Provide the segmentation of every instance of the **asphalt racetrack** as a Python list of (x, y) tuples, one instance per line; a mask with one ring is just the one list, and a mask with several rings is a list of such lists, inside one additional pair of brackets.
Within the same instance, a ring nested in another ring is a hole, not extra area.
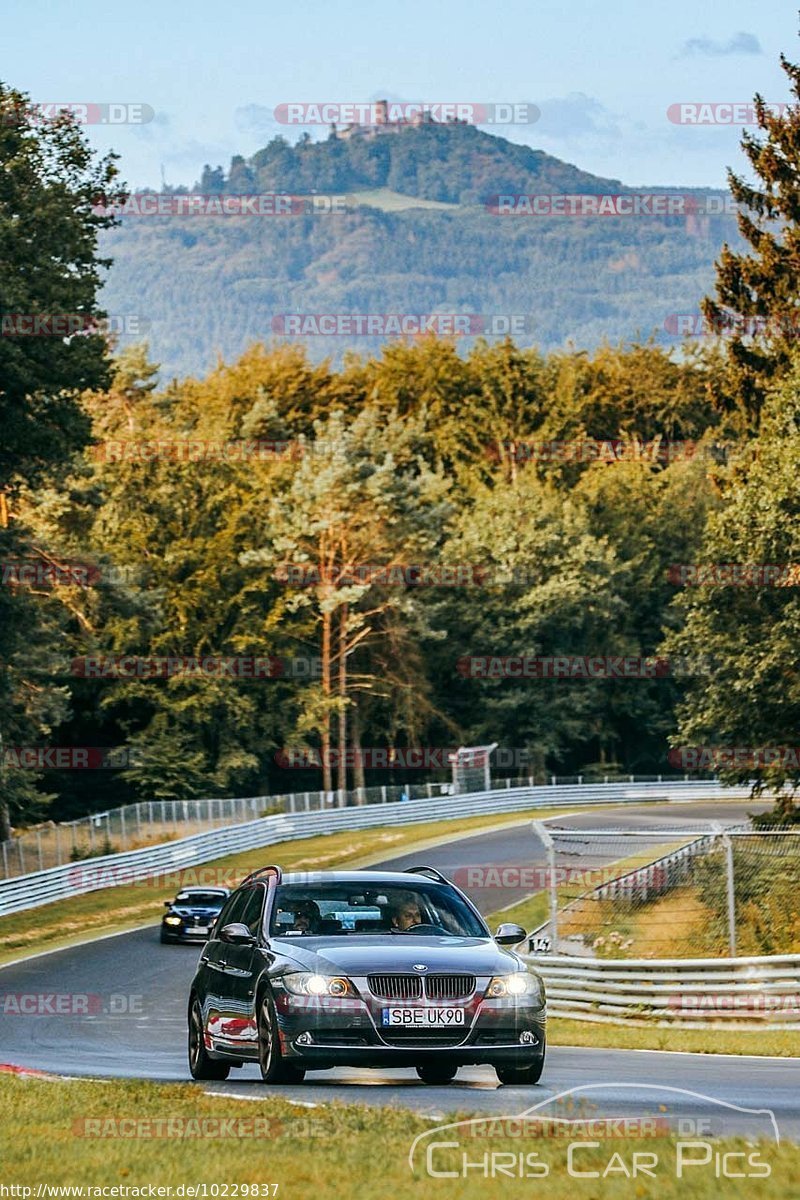
[[(542, 1083), (536, 1087), (500, 1086), (491, 1067), (462, 1067), (455, 1081), (445, 1086), (424, 1086), (412, 1070), (363, 1070), (347, 1068), (308, 1074), (302, 1084), (279, 1087), (280, 1095), (309, 1105), (340, 1101), (409, 1107), (434, 1118), (458, 1110), (513, 1116), (573, 1088), (586, 1088), (582, 1098), (596, 1116), (636, 1115), (665, 1103), (673, 1113), (709, 1120), (721, 1132), (771, 1133), (771, 1117), (739, 1109), (771, 1110), (782, 1137), (800, 1140), (800, 1060), (640, 1051), (549, 1047)], [(154, 911), (154, 926), (44, 955), (0, 969), (0, 997), (12, 994), (87, 994), (89, 1013), (25, 1015), (5, 1012), (0, 1025), (0, 1062), (68, 1075), (188, 1080), (186, 1056), (186, 1009), (188, 989), (200, 953), (197, 946), (161, 946), (158, 939), (159, 911)], [(496, 910), (532, 891), (507, 871), (508, 886), (469, 887), (469, 867), (497, 867), (503, 881), (502, 868), (542, 865), (542, 852), (527, 819), (524, 824), (460, 839), (380, 863), (393, 869), (426, 863), (457, 879), (484, 912)], [(753, 802), (708, 801), (636, 806), (553, 818), (550, 824), (581, 828), (632, 828), (685, 829), (710, 820), (732, 825), (742, 821)], [(227, 1082), (202, 1086), (242, 1099), (265, 1095), (256, 1065), (236, 1069)], [(647, 843), (639, 840), (635, 848), (606, 845), (606, 861), (640, 850)], [(580, 866), (598, 866), (604, 859), (600, 848)]]

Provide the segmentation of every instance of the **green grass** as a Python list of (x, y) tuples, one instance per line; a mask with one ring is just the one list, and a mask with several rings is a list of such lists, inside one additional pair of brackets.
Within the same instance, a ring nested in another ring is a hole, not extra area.
[[(161, 918), (163, 900), (170, 898), (182, 883), (235, 883), (250, 871), (275, 860), (286, 869), (322, 870), (346, 866), (361, 867), (416, 846), (420, 848), (483, 829), (498, 828), (571, 811), (564, 807), (502, 815), (496, 814), (399, 826), (383, 826), (361, 831), (350, 831), (285, 842), (224, 857), (192, 869), (138, 884), (107, 888), (0, 918), (0, 965), (30, 953), (64, 947), (81, 940), (130, 929)], [(76, 864), (76, 870), (93, 868), (92, 861)]]
[[(520, 925), (530, 932), (543, 924), (549, 917), (549, 893), (540, 891), (525, 898), (512, 906), (494, 912), (486, 917), (490, 925), (496, 922), (512, 922)], [(677, 842), (673, 841), (614, 861), (607, 866), (599, 869), (604, 873), (612, 868), (615, 877), (644, 866), (684, 845), (688, 839)], [(559, 910), (596, 886), (598, 867), (586, 872), (588, 878), (584, 881), (575, 878), (556, 888)], [(603, 874), (604, 880), (611, 877)]]
[(551, 1017), (548, 1022), (548, 1041), (549, 1045), (678, 1051), (697, 1053), (794, 1057), (800, 1056), (800, 1033), (796, 1030), (680, 1029), (654, 1026), (650, 1028), (640, 1026), (616, 1025)]
[[(144, 1188), (209, 1185), (229, 1185), (228, 1196), (242, 1195), (241, 1184), (278, 1184), (278, 1200), (386, 1199), (475, 1200), (537, 1195), (548, 1200), (636, 1200), (640, 1198), (714, 1200), (720, 1196), (767, 1200), (800, 1195), (800, 1156), (795, 1145), (726, 1139), (713, 1148), (754, 1153), (771, 1168), (769, 1178), (718, 1180), (712, 1156), (708, 1166), (691, 1169), (688, 1178), (676, 1179), (674, 1137), (610, 1139), (578, 1152), (577, 1169), (603, 1171), (615, 1153), (630, 1165), (634, 1151), (656, 1154), (656, 1178), (629, 1179), (618, 1170), (603, 1180), (569, 1177), (566, 1138), (509, 1137), (506, 1130), (484, 1122), (479, 1141), (473, 1126), (439, 1135), (460, 1142), (457, 1151), (438, 1150), (432, 1164), (440, 1170), (460, 1166), (462, 1150), (470, 1163), (504, 1152), (515, 1157), (533, 1152), (548, 1169), (548, 1178), (487, 1177), (473, 1167), (464, 1178), (433, 1178), (426, 1173), (424, 1152), (416, 1158), (413, 1172), (408, 1160), (413, 1139), (442, 1123), (401, 1109), (337, 1104), (301, 1108), (268, 1094), (246, 1102), (204, 1092), (201, 1086), (123, 1081), (54, 1081), (31, 1078), (0, 1077), (0, 1107), (6, 1116), (2, 1135), (3, 1185), (35, 1187), (39, 1184)], [(226, 1137), (153, 1136), (156, 1120), (168, 1118), (184, 1123), (182, 1129), (211, 1130), (218, 1119), (228, 1122)], [(123, 1119), (137, 1122), (122, 1128), (137, 1136), (108, 1136)], [(532, 1088), (531, 1104), (544, 1098), (539, 1088)], [(561, 1110), (560, 1115), (576, 1117), (593, 1113)], [(654, 1103), (651, 1112), (666, 1111)]]

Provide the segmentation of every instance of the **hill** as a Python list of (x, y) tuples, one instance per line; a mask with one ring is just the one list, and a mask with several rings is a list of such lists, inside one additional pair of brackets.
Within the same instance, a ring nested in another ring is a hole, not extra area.
[[(723, 242), (739, 243), (733, 215), (499, 216), (490, 208), (500, 194), (624, 195), (638, 189), (588, 173), (543, 153), (462, 124), (411, 127), (378, 136), (339, 137), (316, 143), (302, 138), (294, 147), (279, 137), (248, 160), (236, 155), (227, 173), (206, 166), (195, 191), (221, 197), (276, 192), (308, 197), (289, 216), (126, 215), (102, 246), (115, 260), (103, 297), (109, 313), (118, 318), (138, 315), (165, 376), (205, 372), (220, 355), (231, 360), (255, 340), (269, 340), (289, 328), (284, 314), (474, 314), (469, 333), (514, 331), (517, 342), (551, 348), (571, 342), (590, 349), (601, 341), (654, 335), (662, 342), (679, 341), (683, 328), (674, 315), (694, 313), (713, 280), (713, 263)], [(328, 337), (313, 319), (300, 323), (312, 357), (340, 360), (345, 350), (375, 352), (383, 337), (349, 333), (343, 320)], [(712, 194), (719, 210), (723, 194), (650, 187), (646, 192), (685, 197), (687, 211)], [(136, 323), (125, 321), (132, 333), (122, 341), (136, 340)]]

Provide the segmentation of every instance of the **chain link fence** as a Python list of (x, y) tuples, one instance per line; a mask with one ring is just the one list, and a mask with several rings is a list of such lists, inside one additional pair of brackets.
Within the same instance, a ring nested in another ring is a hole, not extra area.
[(704, 828), (683, 829), (665, 824), (651, 829), (601, 830), (564, 828), (534, 823), (546, 853), (549, 920), (531, 933), (530, 947), (568, 956), (603, 959), (636, 959), (791, 954), (800, 953), (800, 828), (755, 829), (750, 822), (729, 829), (712, 822)]
[[(484, 790), (487, 776), (481, 766), (480, 779), (463, 786), (449, 782), (399, 783), (345, 791), (310, 791), (256, 797), (144, 801), (61, 823), (48, 822), (20, 832), (0, 846), (0, 878), (11, 878), (71, 862), (141, 848), (283, 812), (294, 813), (322, 811), (355, 805), (392, 803), (454, 794), (454, 788), (459, 791)], [(589, 779), (582, 776), (556, 776), (539, 773), (517, 778), (493, 780), (494, 788), (575, 785), (622, 782), (639, 783), (689, 781), (690, 775), (660, 776), (610, 776)]]

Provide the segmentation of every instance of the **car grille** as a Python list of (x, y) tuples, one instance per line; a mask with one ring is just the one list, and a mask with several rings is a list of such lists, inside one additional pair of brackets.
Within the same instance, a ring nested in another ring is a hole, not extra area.
[(403, 975), (369, 975), (367, 979), (368, 985), (372, 994), (377, 997), (390, 1000), (408, 1000), (422, 998), (422, 981), (419, 976)]
[(426, 997), (431, 1000), (450, 1000), (469, 997), (474, 993), (476, 986), (476, 977), (472, 975), (443, 975), (432, 975), (425, 978), (425, 989)]
[(455, 974), (439, 974), (426, 977), (399, 975), (371, 975), (367, 977), (369, 987), (372, 994), (382, 999), (393, 1000), (417, 1000), (423, 998), (423, 981), (425, 998), (434, 1001), (445, 1001), (468, 998), (475, 992), (477, 978), (473, 975)]

